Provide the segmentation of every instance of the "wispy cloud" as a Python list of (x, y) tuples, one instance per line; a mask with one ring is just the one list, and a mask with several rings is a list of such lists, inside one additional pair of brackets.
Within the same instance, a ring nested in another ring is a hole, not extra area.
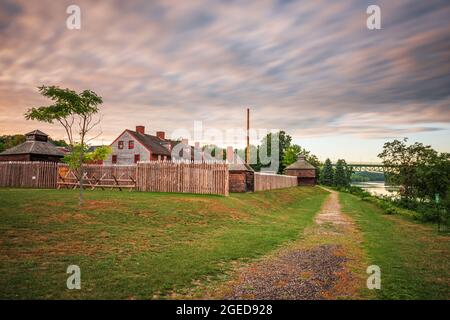
[(450, 2), (444, 1), (376, 1), (382, 8), (382, 31), (368, 31), (365, 26), (365, 10), (370, 1), (118, 1), (77, 1), (82, 11), (82, 29), (74, 32), (65, 28), (66, 8), (72, 1), (26, 1), (0, 0), (0, 118), (2, 131), (13, 132), (31, 125), (22, 119), (26, 108), (45, 102), (37, 95), (36, 86), (43, 84), (55, 84), (80, 90), (90, 87), (105, 99), (103, 129), (106, 140), (113, 138), (120, 129), (142, 123), (156, 129), (173, 130), (180, 126), (191, 127), (193, 120), (204, 120), (210, 126), (222, 128), (239, 126), (242, 122), (244, 106), (252, 106), (253, 125), (265, 128), (282, 128), (298, 136), (313, 136), (345, 134), (366, 138), (402, 136), (419, 131), (437, 130), (450, 123)]

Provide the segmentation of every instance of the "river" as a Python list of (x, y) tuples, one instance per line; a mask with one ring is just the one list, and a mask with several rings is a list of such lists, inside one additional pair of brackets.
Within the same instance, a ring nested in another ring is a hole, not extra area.
[(365, 182), (353, 183), (350, 185), (359, 187), (370, 193), (374, 195), (384, 195), (395, 196), (398, 190), (398, 187), (392, 186), (386, 186), (384, 182), (385, 181), (374, 181), (372, 182)]

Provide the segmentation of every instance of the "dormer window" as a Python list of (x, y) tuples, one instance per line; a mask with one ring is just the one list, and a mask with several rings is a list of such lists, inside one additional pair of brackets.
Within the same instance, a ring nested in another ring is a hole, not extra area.
[(123, 149), (124, 145), (124, 141), (118, 141), (118, 149)]
[(134, 149), (134, 142), (135, 141), (132, 140), (128, 141), (128, 149)]

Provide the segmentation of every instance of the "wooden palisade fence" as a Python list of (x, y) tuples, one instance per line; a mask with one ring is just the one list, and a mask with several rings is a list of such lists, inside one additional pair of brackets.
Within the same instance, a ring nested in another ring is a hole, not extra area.
[(259, 191), (275, 189), (293, 187), (298, 185), (297, 178), (298, 177), (292, 176), (273, 174), (269, 174), (254, 172), (254, 191)]
[(57, 188), (57, 174), (58, 164), (53, 162), (34, 162), (28, 161), (20, 162), (11, 161), (7, 162), (0, 162), (0, 187), (18, 187), (41, 188)]
[(177, 163), (166, 161), (161, 162), (152, 162), (138, 163), (137, 168), (137, 190), (142, 191), (167, 192), (210, 194), (228, 195), (229, 191), (229, 186), (228, 165), (221, 163), (194, 163), (190, 162), (186, 163)]
[[(146, 163), (139, 163), (135, 165), (84, 165), (84, 188), (89, 189), (110, 189), (164, 192), (174, 192), (208, 194), (228, 195), (229, 184), (228, 165), (221, 163), (176, 163), (164, 161), (157, 161)], [(0, 162), (0, 187), (59, 188), (79, 188), (79, 179), (77, 170), (71, 170), (67, 165), (48, 162)]]
[[(177, 163), (166, 161), (155, 161), (133, 165), (112, 165), (108, 166), (98, 165), (84, 165), (84, 184), (86, 189), (108, 189), (131, 190), (161, 192), (172, 192), (229, 195), (229, 182), (228, 165), (223, 163), (203, 163), (183, 162)], [(0, 187), (58, 188), (79, 188), (79, 178), (77, 172), (69, 169), (67, 165), (50, 162), (0, 162)], [(259, 173), (254, 172), (254, 191), (260, 191), (297, 186), (297, 177), (291, 176)]]

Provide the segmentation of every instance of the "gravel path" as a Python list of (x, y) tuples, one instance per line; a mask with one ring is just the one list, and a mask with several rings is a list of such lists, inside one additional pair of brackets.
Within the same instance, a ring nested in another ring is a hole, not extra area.
[(349, 225), (350, 223), (349, 219), (341, 213), (341, 208), (338, 197), (338, 193), (333, 190), (325, 189), (331, 193), (326, 200), (323, 205), (321, 211), (317, 216), (315, 220), (319, 225), (328, 223), (336, 225)]
[(323, 299), (322, 293), (330, 290), (337, 279), (335, 272), (341, 269), (345, 258), (337, 256), (333, 253), (338, 249), (333, 245), (322, 245), (309, 250), (301, 250), (291, 251), (271, 261), (265, 261), (243, 272), (241, 276), (242, 279), (239, 284), (232, 289), (232, 293), (225, 299), (282, 299), (286, 300)]
[(231, 282), (224, 299), (284, 299), (288, 300), (321, 299), (333, 298), (333, 288), (345, 288), (352, 277), (345, 269), (345, 264), (348, 259), (344, 254), (345, 250), (341, 245), (333, 242), (332, 237), (345, 236), (347, 229), (353, 225), (341, 212), (337, 193), (329, 189), (330, 193), (315, 220), (316, 224), (304, 240), (299, 240), (300, 244), (306, 242), (310, 236), (311, 242), (316, 243), (318, 237), (321, 242), (307, 248), (300, 246), (286, 249), (273, 256), (265, 258), (261, 261), (253, 263), (240, 270), (236, 281)]

